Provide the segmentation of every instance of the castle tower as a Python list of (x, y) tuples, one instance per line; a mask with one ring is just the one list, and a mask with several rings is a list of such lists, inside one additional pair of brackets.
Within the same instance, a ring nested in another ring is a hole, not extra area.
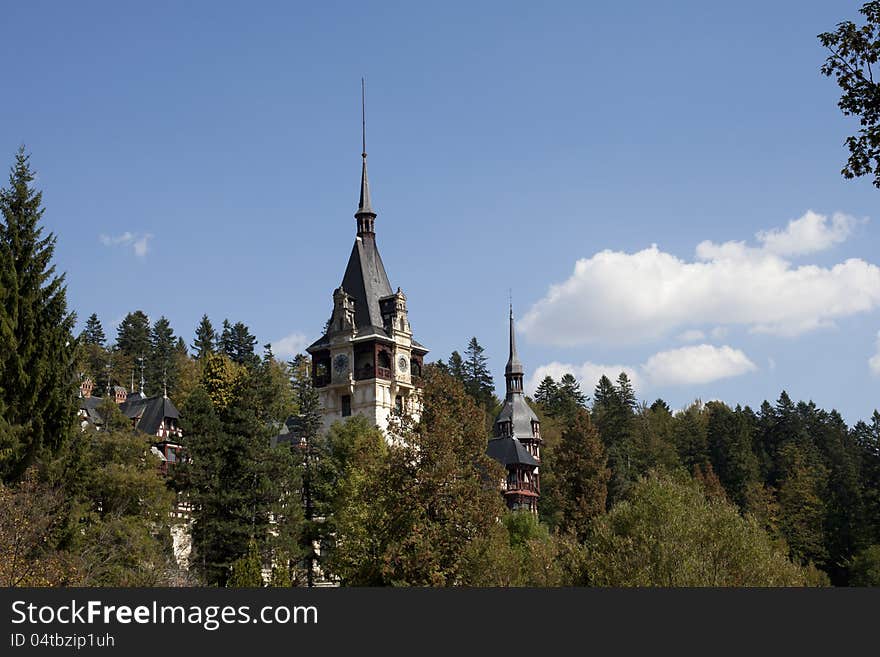
[(543, 442), (540, 435), (540, 421), (525, 399), (523, 389), (524, 369), (517, 355), (513, 315), (511, 306), (509, 320), (509, 358), (505, 368), (506, 394), (504, 405), (495, 420), (493, 428), (493, 437), (488, 443), (487, 454), (506, 467), (507, 475), (502, 487), (507, 506), (511, 509), (528, 509), (536, 514), (540, 490), (539, 481), (540, 447)]
[(421, 409), (420, 394), (424, 357), (429, 351), (414, 339), (408, 318), (406, 297), (400, 288), (392, 289), (376, 244), (375, 221), (377, 214), (372, 208), (367, 172), (367, 156), (364, 140), (359, 204), (356, 213), (356, 237), (341, 284), (333, 293), (333, 310), (323, 336), (306, 349), (312, 358), (312, 377), (323, 408), (324, 428), (353, 414), (363, 415), (382, 429), (387, 429), (389, 418), (393, 412), (408, 413), (418, 420)]

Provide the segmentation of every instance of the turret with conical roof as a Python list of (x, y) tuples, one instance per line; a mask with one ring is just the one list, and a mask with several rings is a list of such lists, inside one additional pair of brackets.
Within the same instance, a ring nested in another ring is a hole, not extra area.
[(396, 411), (410, 414), (417, 419), (421, 409), (419, 389), (422, 385), (422, 370), (426, 348), (413, 339), (406, 306), (406, 297), (400, 289), (393, 291), (377, 246), (375, 230), (376, 213), (372, 206), (367, 170), (364, 99), (362, 85), (362, 169), (358, 207), (355, 213), (357, 232), (341, 284), (333, 293), (333, 310), (322, 337), (306, 349), (312, 357), (313, 383), (318, 390), (323, 410), (325, 428), (334, 421), (355, 414), (365, 415), (380, 427), (386, 428), (390, 415)]
[(506, 394), (504, 404), (494, 423), (493, 430), (493, 439), (489, 441), (487, 453), (506, 467), (508, 473), (504, 493), (507, 504), (511, 509), (527, 508), (536, 513), (540, 489), (538, 471), (540, 460), (540, 421), (525, 399), (523, 388), (524, 369), (518, 357), (516, 346), (514, 320), (511, 305), (509, 317), (509, 358), (505, 368)]

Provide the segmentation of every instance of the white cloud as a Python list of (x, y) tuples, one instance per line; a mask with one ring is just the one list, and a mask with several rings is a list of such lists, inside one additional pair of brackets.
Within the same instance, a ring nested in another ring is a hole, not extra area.
[(150, 233), (138, 234), (127, 231), (117, 236), (112, 236), (104, 234), (99, 235), (99, 240), (102, 245), (109, 247), (114, 247), (118, 246), (125, 247), (131, 246), (135, 255), (142, 258), (148, 253), (149, 247), (149, 241), (154, 237)]
[(714, 324), (722, 330), (731, 325), (745, 325), (750, 331), (790, 336), (833, 325), (833, 320), (880, 307), (880, 267), (854, 257), (831, 267), (804, 265), (796, 267), (771, 249), (793, 252), (830, 245), (847, 232), (848, 221), (818, 222), (808, 213), (781, 232), (763, 233), (763, 247), (755, 247), (734, 241), (718, 244), (706, 240), (697, 246), (694, 261), (685, 261), (654, 246), (634, 253), (607, 250), (577, 261), (571, 276), (563, 283), (551, 285), (546, 295), (529, 310), (518, 324), (521, 331), (533, 341), (560, 346), (572, 346), (597, 342), (630, 343), (654, 340), (695, 325)]
[(868, 363), (871, 370), (875, 375), (880, 375), (880, 332), (878, 332), (877, 338), (876, 349), (876, 353), (869, 359)]
[(710, 332), (711, 337), (716, 340), (720, 340), (726, 337), (729, 331), (726, 327), (714, 327)]
[(727, 346), (717, 347), (707, 344), (696, 345), (659, 352), (650, 357), (642, 366), (642, 372), (651, 383), (656, 386), (701, 384), (741, 375), (758, 369), (754, 363), (741, 351)]
[(590, 394), (601, 376), (605, 375), (613, 381), (617, 378), (620, 372), (626, 372), (636, 390), (651, 387), (703, 384), (726, 378), (738, 376), (757, 370), (757, 366), (740, 350), (727, 346), (717, 347), (705, 344), (658, 352), (638, 367), (623, 365), (601, 365), (590, 362), (577, 365), (555, 361), (537, 368), (526, 383), (526, 391), (531, 395), (544, 377), (548, 375), (558, 381), (565, 373), (571, 373), (580, 382), (582, 390)]
[(784, 230), (761, 231), (755, 236), (763, 245), (764, 250), (782, 256), (792, 256), (808, 254), (826, 249), (847, 239), (858, 221), (853, 217), (837, 212), (830, 218), (808, 210), (803, 216), (795, 220), (791, 220)]
[(603, 365), (587, 362), (580, 365), (567, 364), (555, 361), (538, 367), (526, 383), (526, 391), (531, 395), (540, 383), (548, 375), (558, 381), (564, 374), (571, 373), (580, 382), (582, 391), (587, 395), (591, 395), (602, 374), (615, 381), (621, 372), (625, 372), (637, 391), (641, 386), (641, 378), (638, 372), (632, 367), (624, 365)]
[(137, 239), (133, 242), (133, 246), (135, 254), (139, 257), (143, 257), (147, 254), (148, 248), (148, 243), (152, 236), (148, 234), (149, 235), (144, 235)]
[(700, 330), (694, 329), (690, 329), (683, 332), (678, 336), (678, 340), (682, 342), (694, 342), (704, 340), (706, 336), (704, 332)]
[(286, 360), (291, 358), (300, 353), (308, 344), (308, 339), (304, 334), (298, 333), (292, 333), (270, 344), (274, 353), (277, 358)]

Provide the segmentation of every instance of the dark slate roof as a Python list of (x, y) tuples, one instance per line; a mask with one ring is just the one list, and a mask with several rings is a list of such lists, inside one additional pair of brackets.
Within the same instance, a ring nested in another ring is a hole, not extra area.
[(103, 424), (103, 420), (97, 410), (100, 404), (103, 400), (99, 397), (81, 397), (79, 400), (79, 408), (84, 411), (88, 421), (97, 426), (98, 425)]
[(539, 421), (537, 416), (528, 404), (524, 397), (521, 393), (509, 393), (500, 412), (495, 420), (496, 428), (499, 422), (503, 422), (512, 421), (512, 433), (514, 437), (521, 438), (529, 438), (533, 436), (531, 421)]
[(488, 443), (486, 454), (505, 466), (512, 465), (520, 465), (537, 466), (538, 463), (525, 447), (515, 437), (504, 437), (490, 440)]
[(385, 269), (374, 238), (358, 238), (355, 241), (342, 282), (342, 288), (355, 299), (355, 323), (358, 329), (372, 327), (384, 334), (384, 325), (379, 305), (379, 298), (393, 294)]
[(163, 396), (157, 396), (144, 399), (136, 398), (127, 400), (120, 405), (120, 409), (128, 418), (137, 419), (136, 428), (144, 433), (155, 435), (165, 418), (179, 419), (179, 413), (171, 400)]
[[(355, 324), (360, 338), (372, 335), (389, 338), (385, 330), (379, 305), (379, 299), (393, 294), (385, 269), (374, 238), (370, 237), (357, 237), (350, 255), (341, 286), (344, 291), (353, 297), (355, 308)], [(306, 349), (310, 352), (329, 346), (329, 337), (325, 334)]]

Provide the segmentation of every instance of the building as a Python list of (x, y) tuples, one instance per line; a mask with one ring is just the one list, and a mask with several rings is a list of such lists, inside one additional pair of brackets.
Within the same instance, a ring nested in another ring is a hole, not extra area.
[(406, 297), (399, 287), (393, 292), (376, 243), (375, 225), (376, 213), (372, 208), (367, 173), (367, 155), (364, 147), (362, 154), (362, 171), (359, 203), (355, 216), (357, 233), (341, 285), (332, 292), (333, 309), (323, 335), (306, 349), (312, 358), (312, 378), (321, 401), (325, 430), (335, 421), (356, 414), (363, 415), (382, 429), (387, 429), (389, 419), (394, 412), (409, 414), (417, 420), (421, 409), (422, 370), (427, 349), (414, 339), (407, 312)]
[[(133, 428), (151, 437), (152, 450), (162, 461), (161, 471), (167, 473), (169, 466), (180, 460), (182, 449), (181, 440), (183, 435), (179, 425), (179, 412), (167, 395), (158, 395), (148, 398), (141, 392), (128, 392), (120, 386), (114, 386), (108, 390), (108, 394), (118, 406), (120, 411), (131, 420)], [(88, 378), (81, 383), (79, 401), (79, 417), (83, 431), (90, 425), (101, 431), (104, 421), (100, 414), (100, 408), (103, 398), (91, 395), (94, 387), (92, 380)]]
[(526, 401), (523, 389), (524, 369), (517, 355), (513, 314), (511, 306), (509, 321), (509, 359), (505, 368), (506, 394), (504, 404), (493, 425), (493, 437), (488, 443), (487, 454), (503, 465), (507, 471), (506, 478), (502, 485), (502, 491), (507, 505), (511, 510), (526, 509), (536, 513), (540, 491), (539, 479), (540, 449), (542, 442), (539, 419)]

